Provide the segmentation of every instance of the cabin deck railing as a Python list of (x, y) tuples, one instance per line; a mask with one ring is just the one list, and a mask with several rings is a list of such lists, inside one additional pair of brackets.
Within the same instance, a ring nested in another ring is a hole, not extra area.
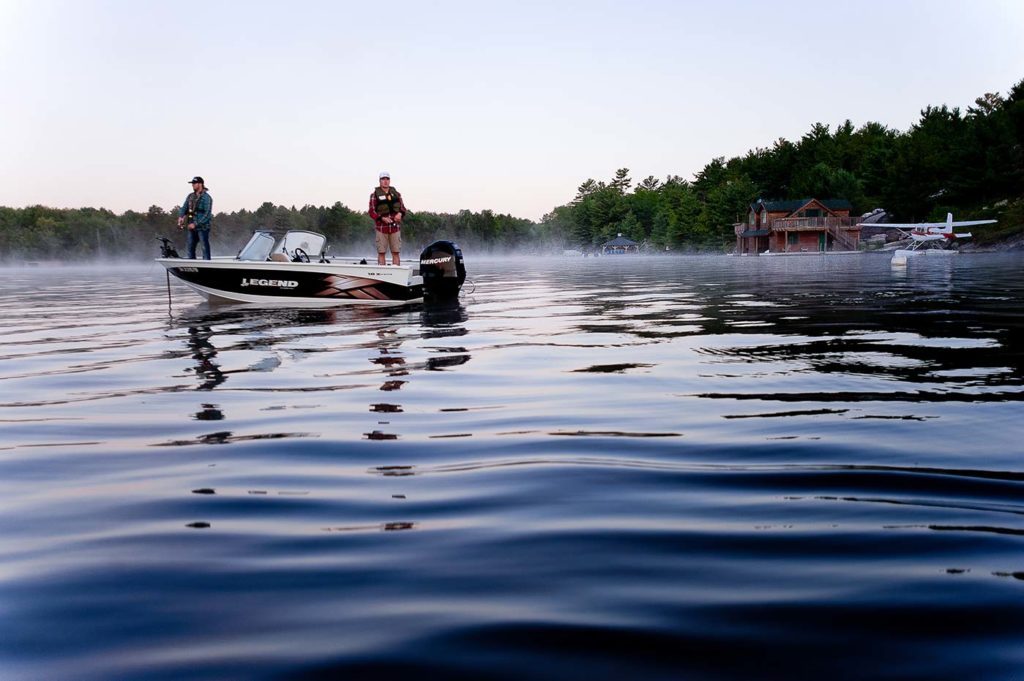
[(862, 219), (855, 217), (843, 217), (828, 216), (820, 217), (776, 218), (769, 223), (769, 227), (773, 231), (824, 229), (835, 228), (839, 229), (855, 227)]

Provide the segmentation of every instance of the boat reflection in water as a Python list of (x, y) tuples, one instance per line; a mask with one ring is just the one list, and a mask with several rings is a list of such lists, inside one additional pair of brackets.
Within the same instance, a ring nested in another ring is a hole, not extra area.
[[(469, 361), (470, 355), (464, 347), (439, 346), (434, 344), (419, 346), (414, 350), (431, 354), (424, 361), (410, 362), (402, 349), (407, 337), (400, 324), (379, 329), (376, 333), (377, 339), (376, 343), (377, 355), (368, 359), (386, 377), (378, 390), (390, 393), (399, 392), (419, 371), (440, 371), (462, 365)], [(425, 340), (441, 339), (466, 335), (466, 329), (462, 324), (469, 319), (465, 307), (456, 300), (428, 301), (419, 312), (419, 338)], [(397, 440), (400, 434), (380, 428), (393, 425), (389, 417), (381, 416), (374, 429), (363, 434), (368, 440)], [(369, 412), (381, 415), (403, 414), (405, 410), (402, 404), (392, 401), (384, 402), (374, 401), (369, 406)], [(407, 316), (401, 321), (412, 321)]]
[(210, 327), (205, 326), (189, 326), (187, 343), (193, 359), (197, 362), (193, 370), (201, 382), (196, 390), (212, 390), (227, 379), (216, 360), (217, 351), (209, 339), (214, 335)]

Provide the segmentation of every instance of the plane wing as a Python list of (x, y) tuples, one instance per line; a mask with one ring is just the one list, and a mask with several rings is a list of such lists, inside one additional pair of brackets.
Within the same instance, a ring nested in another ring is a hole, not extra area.
[[(961, 221), (955, 221), (951, 223), (953, 227), (968, 226), (980, 225), (985, 224), (992, 224), (998, 221), (990, 218), (989, 220)], [(946, 223), (939, 223), (943, 225), (941, 226), (946, 226)]]
[(945, 228), (950, 225), (954, 227), (970, 226), (996, 223), (998, 220), (977, 220), (975, 221), (956, 221), (951, 223), (943, 222), (911, 223), (859, 223), (855, 226), (864, 227), (893, 228), (906, 230), (928, 228)]

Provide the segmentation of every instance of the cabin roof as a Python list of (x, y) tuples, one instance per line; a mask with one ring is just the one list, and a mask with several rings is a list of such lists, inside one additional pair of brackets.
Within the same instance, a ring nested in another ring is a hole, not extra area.
[[(813, 197), (793, 200), (770, 200), (768, 201), (761, 199), (750, 205), (751, 209), (756, 211), (759, 205), (763, 205), (765, 209), (770, 212), (784, 212), (791, 213), (796, 211), (815, 199)], [(816, 200), (830, 210), (852, 210), (852, 204), (847, 200), (843, 199), (818, 199)]]

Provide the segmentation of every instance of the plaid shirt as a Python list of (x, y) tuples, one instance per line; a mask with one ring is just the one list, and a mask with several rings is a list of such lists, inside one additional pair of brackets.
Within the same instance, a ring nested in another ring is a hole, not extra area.
[(198, 229), (209, 229), (211, 225), (212, 215), (212, 198), (209, 193), (204, 190), (196, 200), (194, 192), (187, 195), (184, 202), (179, 211), (179, 217), (186, 217), (189, 211), (190, 204), (194, 203), (194, 221)]
[[(384, 215), (380, 215), (377, 211), (377, 194), (379, 187), (371, 193), (369, 204), (369, 214), (375, 223), (375, 228), (378, 232), (385, 233), (394, 233), (400, 231), (400, 225), (396, 223), (387, 224), (382, 221)], [(404, 200), (399, 193), (399, 207), (398, 211), (403, 217), (408, 212), (404, 204)], [(391, 190), (397, 192), (393, 187)]]

